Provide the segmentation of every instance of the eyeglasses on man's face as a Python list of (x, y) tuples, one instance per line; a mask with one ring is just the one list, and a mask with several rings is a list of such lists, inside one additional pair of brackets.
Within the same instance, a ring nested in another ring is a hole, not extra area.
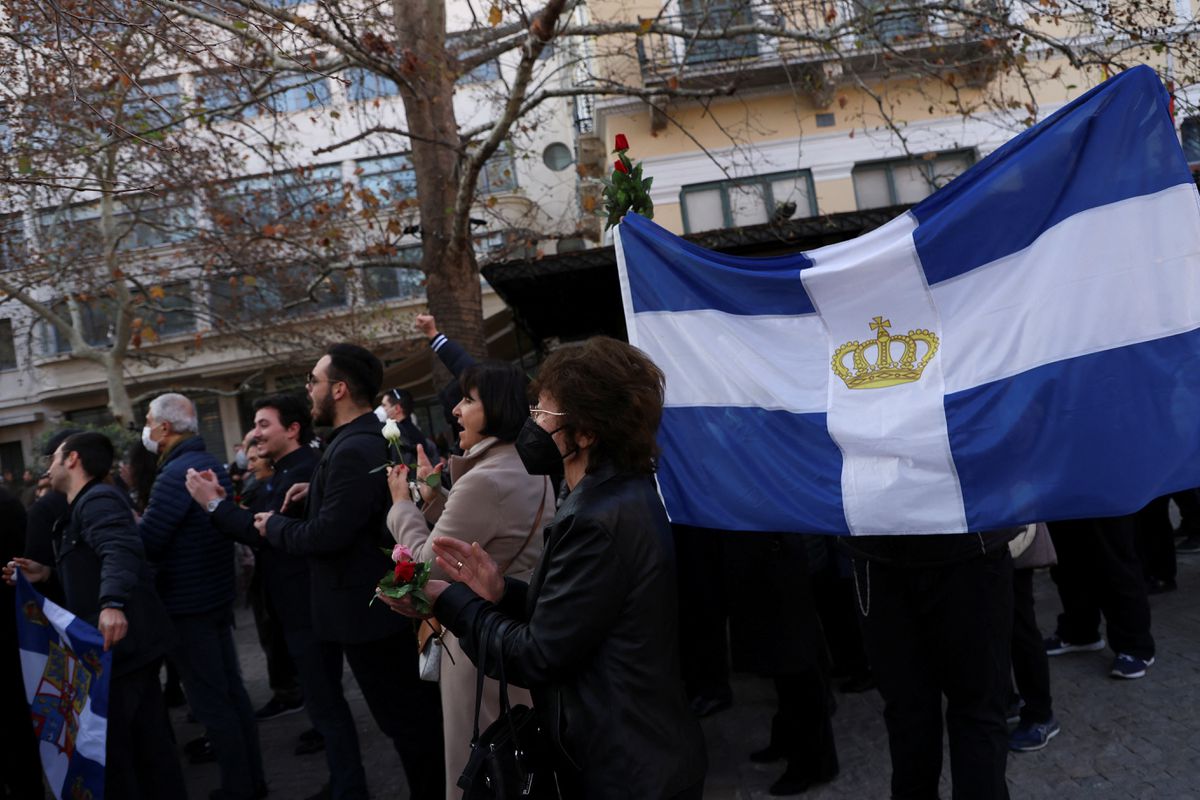
[(322, 383), (330, 384), (339, 383), (345, 383), (341, 380), (334, 380), (317, 378), (314, 374), (310, 372), (307, 377), (305, 383), (306, 389)]
[(531, 406), (529, 410), (531, 419), (536, 423), (538, 423), (547, 416), (559, 417), (568, 415), (564, 412), (558, 412), (540, 408), (536, 406)]

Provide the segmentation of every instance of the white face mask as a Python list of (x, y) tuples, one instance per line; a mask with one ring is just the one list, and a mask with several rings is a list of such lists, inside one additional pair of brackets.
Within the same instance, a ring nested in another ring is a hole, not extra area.
[(248, 456), (244, 450), (240, 450), (235, 454), (235, 458), (234, 460), (237, 467), (242, 470), (246, 470), (248, 467)]
[(379, 405), (374, 409), (374, 413), (380, 423), (386, 423), (389, 419), (386, 411), (383, 405)]
[(151, 439), (151, 429), (148, 425), (143, 427), (142, 436), (141, 436), (143, 445), (147, 451), (153, 454), (157, 454), (159, 446), (157, 442)]

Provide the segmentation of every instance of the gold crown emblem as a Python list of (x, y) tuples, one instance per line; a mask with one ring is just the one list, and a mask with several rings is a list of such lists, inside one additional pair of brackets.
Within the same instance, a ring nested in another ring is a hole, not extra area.
[[(832, 361), (833, 372), (851, 389), (883, 388), (919, 380), (923, 371), (938, 350), (939, 340), (932, 332), (923, 329), (911, 330), (905, 335), (891, 335), (888, 330), (892, 323), (877, 315), (870, 324), (871, 329), (877, 331), (876, 339), (863, 342), (853, 341), (842, 344), (835, 352)], [(845, 365), (846, 355), (853, 354), (852, 370)], [(918, 343), (924, 344), (924, 352), (918, 360)], [(866, 353), (873, 349), (873, 358), (868, 361)]]

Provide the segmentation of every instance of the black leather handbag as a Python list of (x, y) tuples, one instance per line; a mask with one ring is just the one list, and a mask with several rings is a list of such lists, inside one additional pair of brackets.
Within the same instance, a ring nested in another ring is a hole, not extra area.
[[(510, 707), (504, 670), (503, 641), (499, 628), (500, 618), (495, 615), (490, 623), (482, 626), (479, 635), (475, 719), (469, 760), (457, 784), (463, 791), (463, 800), (515, 800), (522, 798), (533, 800), (561, 800), (547, 739), (534, 710), (524, 705)], [(485, 643), (491, 638), (496, 656), (501, 716), (481, 733), (479, 729), (479, 717), (489, 650)]]

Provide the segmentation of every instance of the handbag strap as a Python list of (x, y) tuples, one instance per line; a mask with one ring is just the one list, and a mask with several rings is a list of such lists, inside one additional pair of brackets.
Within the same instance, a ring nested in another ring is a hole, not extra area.
[(543, 491), (540, 505), (533, 524), (530, 530), (518, 551), (513, 555), (500, 571), (501, 576), (504, 576), (528, 546), (534, 535), (539, 528), (544, 512), (549, 480), (547, 477), (543, 483)]
[(478, 741), (480, 733), (479, 722), (486, 668), (488, 659), (488, 650), (487, 645), (490, 638), (490, 631), (497, 623), (496, 614), (484, 619), (476, 633), (476, 649), (478, 656), (476, 687), (475, 710), (473, 723), (472, 746)]

